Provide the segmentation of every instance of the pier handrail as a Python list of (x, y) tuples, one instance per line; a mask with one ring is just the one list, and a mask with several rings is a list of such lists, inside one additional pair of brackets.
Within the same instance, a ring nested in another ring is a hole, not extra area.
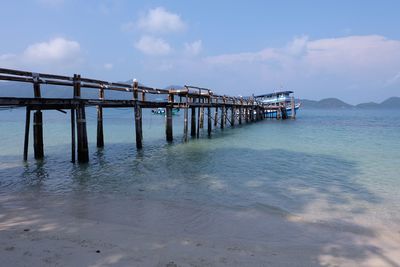
[[(44, 73), (37, 73), (33, 72), (16, 70), (12, 69), (0, 68), (0, 80), (33, 83), (45, 84), (63, 86), (74, 86), (74, 77)], [(133, 92), (132, 84), (128, 83), (114, 82), (110, 82), (96, 79), (81, 77), (80, 82), (82, 88), (87, 88), (109, 90), (120, 91)], [(138, 86), (138, 91), (147, 93), (156, 94), (169, 94), (169, 90), (149, 87), (141, 85)], [(37, 79), (35, 82), (35, 77)]]

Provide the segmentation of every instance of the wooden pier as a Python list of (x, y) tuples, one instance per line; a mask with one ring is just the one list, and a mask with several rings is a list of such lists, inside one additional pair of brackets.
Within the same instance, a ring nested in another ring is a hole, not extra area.
[[(178, 108), (184, 111), (183, 139), (186, 143), (189, 139), (189, 109), (190, 111), (190, 137), (199, 139), (200, 129), (204, 128), (205, 116), (207, 125), (207, 135), (211, 137), (212, 129), (219, 127), (223, 129), (228, 126), (233, 127), (237, 124), (255, 122), (265, 119), (265, 107), (261, 102), (257, 102), (253, 97), (235, 97), (215, 94), (210, 89), (187, 85), (182, 88), (164, 90), (140, 85), (135, 79), (132, 83), (115, 83), (101, 80), (86, 78), (76, 74), (72, 77), (42, 73), (38, 73), (0, 68), (0, 80), (27, 83), (32, 83), (33, 97), (0, 97), (0, 107), (26, 107), (26, 113), (23, 160), (28, 160), (28, 153), (31, 115), (33, 111), (33, 146), (35, 159), (40, 159), (44, 157), (43, 135), (43, 119), (42, 112), (46, 110), (57, 110), (65, 113), (70, 112), (71, 142), (71, 161), (76, 162), (76, 156), (79, 163), (89, 162), (89, 155), (85, 108), (91, 106), (97, 106), (97, 147), (104, 147), (103, 122), (103, 108), (121, 108), (132, 107), (134, 112), (135, 133), (137, 149), (143, 149), (142, 114), (142, 109), (149, 109), (165, 108), (166, 122), (165, 134), (167, 142), (173, 142), (173, 109)], [(41, 92), (41, 85), (54, 85), (71, 87), (71, 98), (43, 98)], [(106, 91), (120, 91), (131, 95), (130, 99), (107, 99)], [(286, 108), (279, 106), (268, 106), (269, 110), (276, 109), (276, 119), (286, 119)], [(81, 98), (81, 91), (83, 90), (98, 90), (98, 98), (93, 99)], [(148, 100), (148, 94), (157, 95), (163, 95), (166, 100), (160, 101)]]

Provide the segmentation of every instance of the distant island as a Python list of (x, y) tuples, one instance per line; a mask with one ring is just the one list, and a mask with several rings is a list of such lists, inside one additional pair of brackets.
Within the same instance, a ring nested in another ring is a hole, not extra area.
[[(400, 109), (400, 97), (391, 97), (380, 103), (371, 102), (354, 105), (349, 104), (337, 98), (328, 98), (317, 101), (317, 100), (300, 99), (296, 100), (302, 103), (301, 108), (310, 109)], [(33, 89), (31, 84), (27, 83), (2, 82), (0, 85), (0, 97), (33, 97)], [(42, 85), (42, 96), (48, 98), (68, 98), (72, 96), (72, 90), (68, 87), (49, 85)], [(130, 99), (128, 95), (113, 91), (110, 91), (105, 94), (110, 99), (123, 98)], [(90, 91), (88, 90), (83, 93), (82, 97), (89, 98), (97, 98), (98, 94), (97, 90)], [(164, 88), (164, 89), (177, 88), (181, 88), (184, 86), (175, 85), (171, 85)], [(149, 98), (157, 98), (157, 96), (150, 95)], [(130, 83), (132, 81), (126, 81), (126, 83)]]
[(400, 97), (391, 97), (380, 103), (372, 102), (365, 103), (361, 103), (356, 105), (352, 105), (345, 102), (339, 99), (335, 98), (328, 98), (317, 101), (314, 100), (302, 99), (297, 100), (302, 103), (302, 108), (309, 109), (400, 109)]

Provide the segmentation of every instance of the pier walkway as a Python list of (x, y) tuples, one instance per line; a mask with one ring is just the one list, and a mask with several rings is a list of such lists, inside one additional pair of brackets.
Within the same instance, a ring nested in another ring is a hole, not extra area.
[[(266, 118), (265, 111), (267, 106), (251, 97), (236, 97), (216, 94), (210, 89), (187, 85), (182, 88), (160, 89), (143, 86), (136, 81), (129, 83), (117, 83), (81, 77), (78, 73), (71, 77), (67, 76), (32, 72), (0, 68), (0, 80), (32, 84), (33, 97), (1, 97), (0, 91), (0, 107), (26, 107), (26, 114), (24, 148), (23, 158), (27, 161), (31, 116), (33, 112), (33, 146), (35, 159), (40, 159), (44, 157), (43, 139), (43, 120), (42, 111), (47, 110), (57, 110), (65, 113), (70, 110), (71, 146), (71, 161), (76, 162), (76, 156), (79, 163), (89, 162), (88, 138), (87, 137), (85, 107), (92, 106), (97, 106), (97, 147), (104, 147), (103, 122), (103, 108), (121, 108), (132, 107), (134, 112), (136, 144), (137, 149), (141, 149), (143, 145), (142, 120), (142, 110), (147, 108), (154, 109), (161, 108), (165, 109), (166, 122), (165, 133), (167, 142), (173, 141), (173, 109), (179, 108), (184, 111), (184, 117), (183, 138), (186, 143), (189, 139), (189, 135), (194, 138), (199, 138), (199, 130), (205, 127), (205, 119), (207, 123), (207, 135), (211, 136), (213, 128), (218, 127), (222, 129), (228, 126), (232, 127), (236, 124), (240, 124), (260, 121)], [(71, 98), (43, 98), (41, 92), (41, 85), (51, 85), (71, 87)], [(130, 95), (129, 99), (107, 99), (106, 91), (120, 91)], [(278, 119), (286, 119), (286, 109), (282, 106), (268, 106), (268, 110), (275, 109)], [(83, 89), (98, 91), (98, 97), (93, 99), (80, 97)], [(161, 95), (164, 100), (160, 101), (153, 100), (149, 95)], [(189, 129), (189, 116), (190, 118), (190, 132)]]

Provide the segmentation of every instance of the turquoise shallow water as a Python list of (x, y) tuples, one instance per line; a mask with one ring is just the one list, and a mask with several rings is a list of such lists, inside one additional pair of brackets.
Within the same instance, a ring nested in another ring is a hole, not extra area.
[(303, 216), (312, 220), (321, 220), (333, 217), (352, 220), (360, 219), (372, 224), (383, 224), (388, 227), (399, 225), (400, 218), (400, 111), (385, 111), (301, 110), (297, 119), (284, 121), (269, 120), (224, 130), (215, 130), (211, 139), (207, 139), (205, 131), (201, 139), (191, 139), (187, 144), (182, 143), (182, 114), (174, 117), (174, 144), (166, 144), (164, 133), (164, 117), (146, 113), (144, 117), (144, 150), (136, 152), (134, 140), (133, 110), (105, 110), (105, 149), (96, 149), (95, 109), (89, 108), (87, 112), (90, 156), (90, 163), (84, 165), (70, 164), (70, 139), (69, 116), (55, 111), (49, 111), (44, 113), (45, 159), (41, 161), (34, 161), (31, 146), (29, 161), (24, 164), (22, 157), (25, 110), (0, 111), (0, 194), (41, 193), (70, 196), (77, 194), (123, 196), (136, 196), (143, 199), (177, 201), (190, 201), (199, 205), (216, 206), (229, 209), (252, 208), (268, 212), (277, 211)]

